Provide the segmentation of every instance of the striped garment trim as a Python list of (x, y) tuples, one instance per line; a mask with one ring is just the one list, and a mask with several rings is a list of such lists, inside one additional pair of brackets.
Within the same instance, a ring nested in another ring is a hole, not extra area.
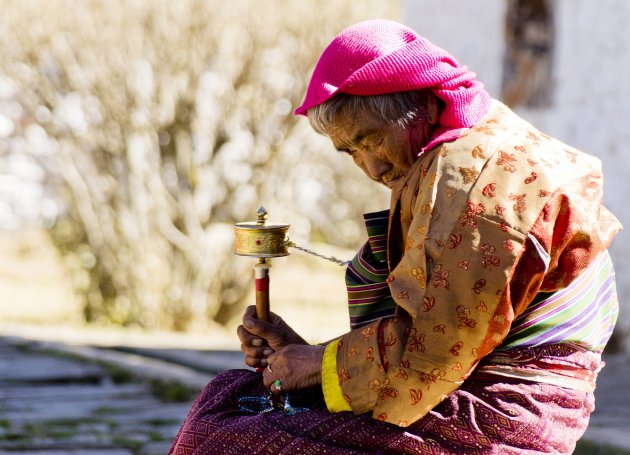
[(373, 290), (384, 289), (389, 289), (389, 288), (386, 282), (380, 282), (382, 283), (368, 284), (348, 285), (347, 287), (349, 292), (357, 293), (365, 291), (368, 292)]
[[(602, 300), (606, 301), (609, 296), (608, 292), (602, 292), (606, 288), (598, 288), (602, 295), (593, 295), (597, 290), (597, 274), (599, 270), (596, 263), (591, 268), (587, 269), (584, 274), (569, 287), (558, 292), (537, 305), (536, 312), (531, 312), (525, 317), (515, 321), (512, 331), (522, 339), (527, 339), (532, 332), (538, 336), (541, 343), (558, 335), (561, 336), (572, 329), (574, 331), (586, 322), (589, 317), (595, 317), (599, 308), (602, 304)], [(544, 324), (551, 328), (543, 336), (539, 333), (540, 324)], [(575, 301), (582, 301), (584, 305), (576, 305)]]
[(372, 305), (380, 300), (381, 300), (382, 296), (369, 296), (371, 297), (361, 299), (357, 298), (353, 298), (353, 302), (352, 303), (353, 307), (358, 308), (367, 307), (365, 306)]
[[(361, 255), (356, 258), (358, 263), (362, 269), (362, 271), (366, 271), (371, 274), (377, 276), (388, 276), (388, 270), (386, 269), (384, 270), (378, 266), (382, 265), (378, 263), (376, 267), (372, 265), (366, 260), (365, 256)], [(381, 262), (383, 261), (378, 261)]]
[(541, 292), (530, 307), (514, 320), (512, 327), (505, 340), (496, 350), (503, 350), (518, 347), (560, 343), (575, 343), (593, 351), (602, 351), (611, 335), (618, 315), (618, 303), (615, 285), (614, 269), (608, 253), (604, 252), (578, 277), (568, 287), (551, 294)]
[(356, 314), (350, 318), (350, 322), (354, 329), (384, 317), (388, 317), (393, 315), (392, 309), (392, 305), (395, 305), (394, 300), (390, 298), (388, 299), (384, 299), (372, 305), (368, 308), (362, 308), (366, 312), (355, 311)]
[(346, 281), (351, 328), (357, 328), (376, 320), (393, 315), (395, 311), (396, 305), (390, 294), (389, 286), (385, 281), (389, 275), (386, 258), (387, 231), (389, 220), (389, 210), (364, 215), (368, 235), (368, 239), (349, 265), (346, 272)]
[(366, 214), (364, 216), (365, 223), (368, 235), (368, 239), (374, 259), (378, 261), (386, 261), (387, 237), (389, 218), (389, 210), (384, 210), (382, 211)]
[(523, 326), (533, 325), (544, 316), (541, 316), (537, 319), (531, 315), (536, 314), (542, 305), (548, 307), (556, 302), (564, 303), (555, 308), (555, 311), (560, 311), (570, 304), (573, 298), (577, 297), (582, 289), (592, 284), (596, 276), (596, 268), (589, 267), (568, 287), (554, 293), (539, 293), (536, 297), (533, 302), (522, 314), (519, 318), (529, 321)]

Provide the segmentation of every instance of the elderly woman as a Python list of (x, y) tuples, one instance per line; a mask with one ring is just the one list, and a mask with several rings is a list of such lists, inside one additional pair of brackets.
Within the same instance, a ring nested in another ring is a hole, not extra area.
[(307, 116), (314, 129), (328, 136), (337, 150), (348, 154), (368, 177), (391, 188), (391, 210), (364, 216), (369, 238), (346, 272), (351, 330), (325, 345), (309, 345), (275, 314), (268, 323), (254, 319), (253, 307), (248, 308), (238, 331), (247, 365), (259, 369), (222, 372), (198, 396), (171, 449), (172, 453), (338, 453), (571, 453), (585, 429), (594, 406), (593, 391), (603, 349), (613, 329), (618, 311), (612, 266), (606, 250), (621, 225), (601, 204), (602, 180), (600, 161), (545, 135), (490, 97), (469, 71), (448, 54), (399, 23), (375, 19), (347, 28), (326, 48), (315, 69), (304, 100), (295, 113)]

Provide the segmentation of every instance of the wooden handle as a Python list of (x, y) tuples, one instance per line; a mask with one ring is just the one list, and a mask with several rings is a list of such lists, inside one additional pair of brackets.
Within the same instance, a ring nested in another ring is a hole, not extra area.
[(255, 266), (256, 314), (257, 319), (268, 322), (270, 318), (269, 315), (270, 310), (269, 289), (269, 269), (270, 265), (265, 263), (260, 263)]

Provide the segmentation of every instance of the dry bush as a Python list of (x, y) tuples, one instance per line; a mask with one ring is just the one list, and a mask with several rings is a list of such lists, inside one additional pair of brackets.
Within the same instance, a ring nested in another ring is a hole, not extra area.
[(46, 1), (4, 0), (0, 31), (4, 54), (0, 62), (5, 96), (21, 106), (20, 122), (13, 136), (28, 138), (20, 153), (32, 153), (45, 167), (49, 182), (57, 182), (65, 207), (50, 232), (73, 270), (77, 289), (86, 297), (85, 316), (90, 321), (184, 330), (212, 319), (225, 322), (233, 313), (251, 278), (251, 262), (233, 260), (232, 223), (253, 219), (259, 204), (264, 204), (274, 218), (292, 221), (292, 239), (308, 239), (310, 235), (343, 246), (355, 246), (361, 237), (360, 212), (382, 208), (385, 199), (360, 177), (349, 162), (331, 153), (331, 146), (290, 113), (299, 103), (315, 59), (329, 39), (347, 25), (369, 17), (391, 17), (399, 12), (394, 2), (371, 1), (359, 2), (207, 0), (149, 1), (50, 0)]

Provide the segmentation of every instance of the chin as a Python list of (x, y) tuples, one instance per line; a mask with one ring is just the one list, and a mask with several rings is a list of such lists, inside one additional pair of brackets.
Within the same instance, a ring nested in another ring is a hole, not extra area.
[(380, 183), (390, 189), (393, 189), (394, 185), (398, 182), (399, 179), (395, 179), (387, 182), (380, 181), (379, 183)]

